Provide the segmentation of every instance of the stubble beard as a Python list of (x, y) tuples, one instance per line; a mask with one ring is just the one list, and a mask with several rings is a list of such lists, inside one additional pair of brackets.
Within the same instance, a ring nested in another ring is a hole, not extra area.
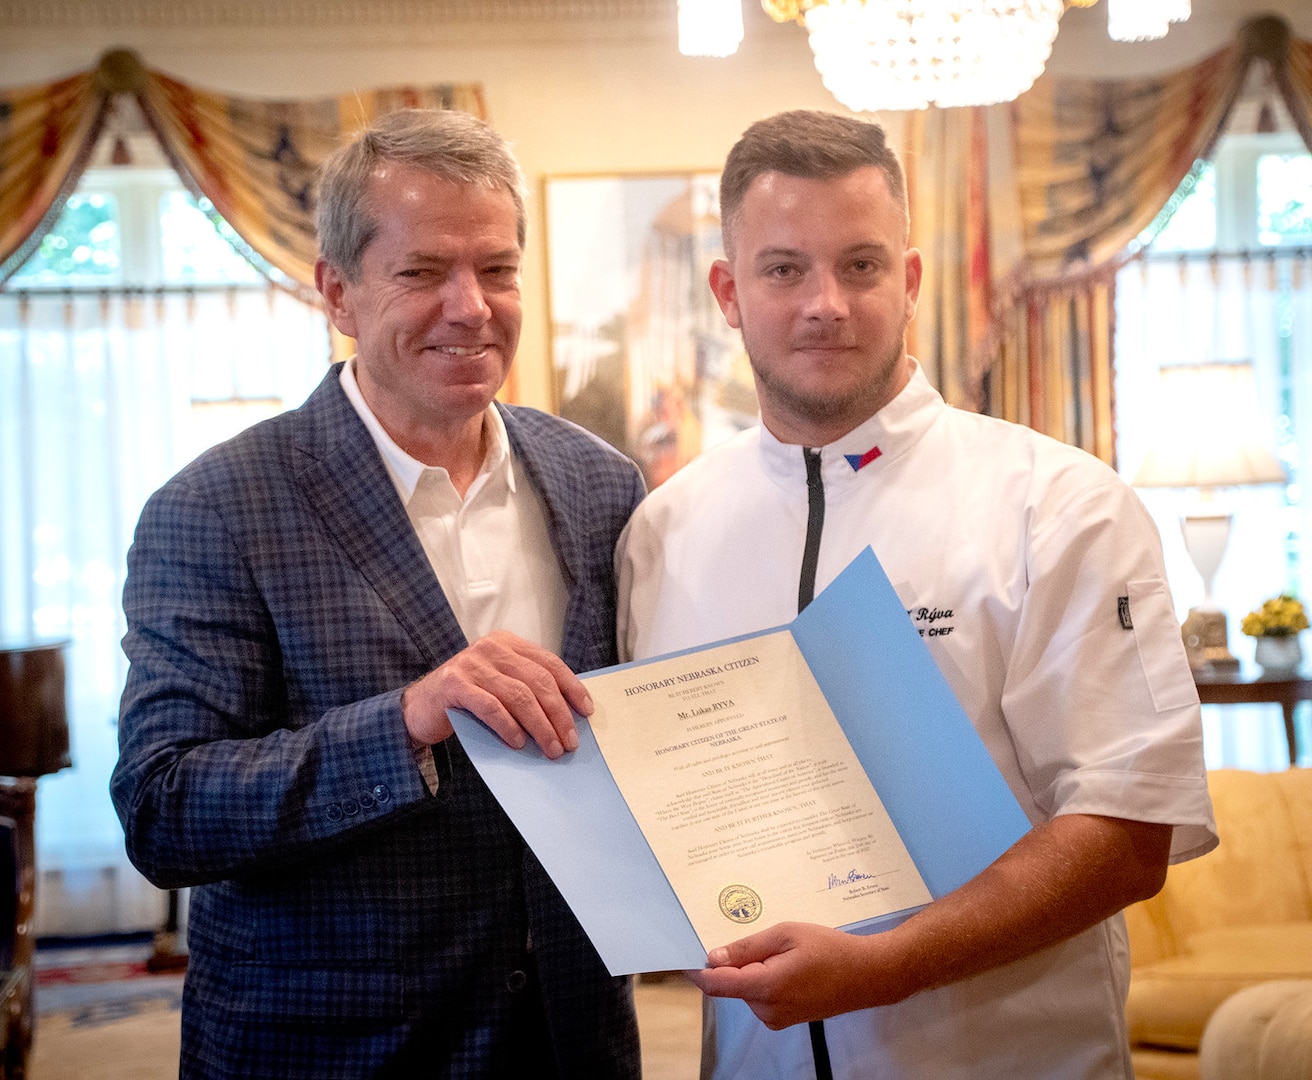
[(904, 339), (899, 333), (887, 352), (871, 364), (867, 371), (868, 377), (843, 391), (823, 392), (807, 392), (773, 370), (766, 370), (755, 362), (752, 347), (745, 343), (760, 397), (768, 402), (773, 412), (788, 417), (797, 425), (825, 430), (838, 426), (851, 430), (867, 420), (886, 403), (883, 399), (886, 384), (898, 369), (904, 354)]

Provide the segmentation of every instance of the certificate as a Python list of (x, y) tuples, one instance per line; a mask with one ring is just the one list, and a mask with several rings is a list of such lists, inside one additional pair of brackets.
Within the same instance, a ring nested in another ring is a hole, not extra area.
[(622, 796), (706, 950), (742, 933), (789, 920), (839, 927), (925, 904), (932, 898), (789, 630), (784, 629), (683, 655), (585, 677), (596, 707), (589, 724)]
[(864, 934), (888, 927), (978, 874), (1029, 829), (1030, 825), (925, 646), (872, 551), (866, 549), (787, 627), (583, 676), (596, 706), (591, 722), (578, 718), (579, 748), (552, 762), (532, 744), (516, 752), (467, 712), (450, 710), (460, 748), (469, 757), (565, 898), (612, 974), (702, 967), (707, 950), (779, 921), (801, 918)]

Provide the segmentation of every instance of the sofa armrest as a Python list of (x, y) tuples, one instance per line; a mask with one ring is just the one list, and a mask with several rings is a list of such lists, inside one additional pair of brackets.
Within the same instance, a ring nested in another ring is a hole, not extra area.
[(1232, 995), (1212, 1014), (1201, 1040), (1199, 1062), (1201, 1080), (1303, 1080), (1312, 1075), (1312, 980), (1281, 980), (1249, 987)]

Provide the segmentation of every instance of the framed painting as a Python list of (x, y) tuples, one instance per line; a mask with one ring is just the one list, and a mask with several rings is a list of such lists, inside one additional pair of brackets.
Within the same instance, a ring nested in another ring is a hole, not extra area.
[(751, 373), (738, 331), (728, 328), (707, 284), (709, 265), (722, 254), (718, 213), (718, 173), (548, 177), (545, 186), (551, 360), (557, 411), (607, 440), (638, 463), (652, 488), (698, 453), (756, 421), (757, 405)]

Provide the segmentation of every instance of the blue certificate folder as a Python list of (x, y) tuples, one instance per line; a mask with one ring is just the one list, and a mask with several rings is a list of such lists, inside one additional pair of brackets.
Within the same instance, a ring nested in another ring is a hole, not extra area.
[[(940, 897), (976, 875), (1028, 830), (1029, 823), (913, 625), (872, 550), (866, 548), (788, 627), (933, 897)], [(612, 975), (704, 967), (706, 952), (615, 782), (585, 719), (578, 722), (580, 748), (553, 762), (532, 745), (515, 752), (466, 711), (450, 711), (459, 742), (576, 914)], [(913, 912), (903, 911), (843, 928), (861, 934), (889, 927)]]

